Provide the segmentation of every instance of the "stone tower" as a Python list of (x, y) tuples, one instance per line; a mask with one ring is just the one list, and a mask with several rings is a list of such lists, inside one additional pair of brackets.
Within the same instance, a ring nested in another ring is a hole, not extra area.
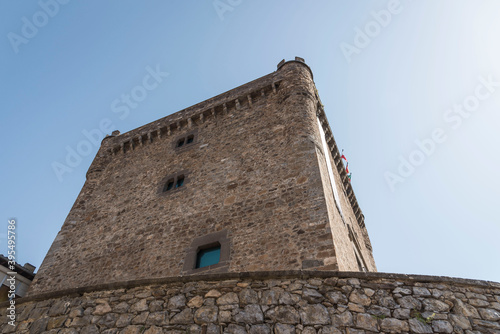
[(149, 278), (209, 273), (293, 270), (376, 271), (372, 250), (362, 214), (351, 186), (313, 81), (312, 71), (300, 57), (293, 60), (279, 62), (277, 71), (156, 121), (123, 134), (116, 132), (105, 138), (87, 174), (87, 179), (30, 288), (29, 295), (101, 284)]
[(292, 61), (280, 61), (277, 71), (186, 109), (121, 135), (117, 131), (105, 138), (88, 172), (84, 186), (45, 259), (26, 297), (0, 303), (0, 333), (9, 333), (210, 334), (477, 333), (497, 333), (500, 328), (500, 283), (443, 277), (377, 273), (363, 216), (358, 206), (314, 85), (311, 70), (300, 57)]

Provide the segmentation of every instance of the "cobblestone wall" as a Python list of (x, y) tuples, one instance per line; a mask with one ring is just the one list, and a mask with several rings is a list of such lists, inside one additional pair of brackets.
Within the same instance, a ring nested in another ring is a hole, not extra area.
[(1, 333), (51, 333), (55, 334), (92, 333), (152, 334), (169, 333), (211, 334), (228, 333), (278, 334), (293, 333), (316, 334), (407, 333), (500, 333), (500, 283), (425, 276), (413, 276), (377, 273), (317, 272), (275, 272), (231, 273), (148, 280), (115, 284), (111, 287), (105, 285), (25, 298), (24, 302), (18, 301), (16, 327), (7, 324), (8, 309), (4, 302), (1, 309)]

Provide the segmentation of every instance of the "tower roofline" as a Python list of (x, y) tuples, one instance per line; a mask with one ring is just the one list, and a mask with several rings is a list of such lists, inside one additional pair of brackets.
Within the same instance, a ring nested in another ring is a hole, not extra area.
[(115, 130), (112, 135), (106, 137), (106, 140), (113, 139), (112, 143), (115, 145), (117, 141), (122, 142), (122, 139), (126, 141), (142, 132), (146, 129), (153, 127), (161, 128), (166, 123), (172, 122), (181, 123), (200, 115), (200, 113), (211, 113), (211, 109), (216, 109), (220, 107), (224, 108), (224, 104), (235, 103), (236, 100), (248, 100), (249, 94), (262, 95), (262, 89), (271, 88), (272, 92), (276, 93), (276, 88), (282, 78), (278, 71), (285, 65), (292, 63), (297, 63), (306, 67), (313, 78), (313, 73), (310, 67), (306, 64), (304, 59), (296, 56), (294, 60), (286, 61), (283, 59), (277, 66), (277, 71), (268, 74), (210, 98), (188, 107), (180, 110), (144, 125), (121, 134)]
[(244, 103), (248, 100), (248, 96), (252, 99), (262, 96), (262, 90), (266, 93), (275, 92), (281, 78), (277, 78), (277, 72), (273, 72), (225, 92), (178, 111), (134, 129), (118, 135), (107, 137), (113, 141), (109, 141), (113, 144), (111, 145), (122, 144), (138, 136), (146, 134), (151, 131), (164, 130), (168, 132), (168, 126), (172, 132), (183, 127), (190, 121), (203, 115), (208, 116), (217, 114), (225, 108), (235, 107), (240, 103)]

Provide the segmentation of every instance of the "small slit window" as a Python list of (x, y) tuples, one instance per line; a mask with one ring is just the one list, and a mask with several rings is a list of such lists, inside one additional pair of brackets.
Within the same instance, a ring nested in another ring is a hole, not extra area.
[(186, 173), (190, 173), (185, 171), (180, 171), (182, 172), (165, 177), (161, 182), (161, 184), (159, 188), (159, 193), (172, 193), (182, 189), (186, 187), (184, 187), (188, 182), (189, 180)]
[(177, 188), (182, 187), (184, 183), (184, 176), (182, 175), (178, 177), (177, 176), (177, 180), (175, 186)]
[(170, 179), (170, 181), (169, 179), (165, 185), (164, 191), (167, 191), (172, 189), (174, 185), (174, 179)]
[(201, 268), (205, 267), (219, 263), (220, 259), (221, 244), (216, 245), (208, 248), (200, 249), (197, 254), (196, 261), (196, 267), (194, 268)]
[(174, 150), (175, 149), (181, 151), (187, 150), (189, 147), (193, 147), (195, 145), (193, 145), (197, 140), (197, 136), (196, 132), (192, 132), (179, 137), (177, 137), (173, 143)]

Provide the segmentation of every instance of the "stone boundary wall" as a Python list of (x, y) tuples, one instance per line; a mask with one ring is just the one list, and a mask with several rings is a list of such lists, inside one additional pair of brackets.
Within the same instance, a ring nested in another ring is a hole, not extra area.
[(317, 334), (406, 333), (500, 333), (500, 283), (443, 277), (378, 273), (298, 271), (231, 273), (150, 279), (81, 288), (31, 296), (16, 301), (16, 327), (8, 324), (8, 302), (0, 303), (0, 333), (43, 333), (60, 334), (87, 333), (158, 334), (162, 333), (183, 334), (217, 334), (221, 333), (284, 334), (292, 333)]

